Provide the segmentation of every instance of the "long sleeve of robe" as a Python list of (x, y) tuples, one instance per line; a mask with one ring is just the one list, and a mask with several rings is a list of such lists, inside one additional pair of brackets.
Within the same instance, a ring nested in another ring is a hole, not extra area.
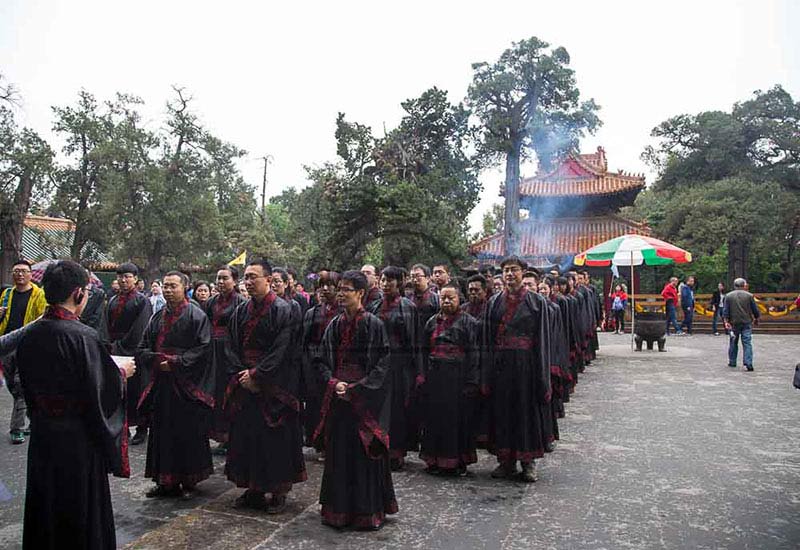
[(74, 315), (65, 315), (62, 311), (52, 316), (48, 314), (27, 329), (17, 349), (19, 371), (31, 421), (23, 536), (23, 547), (27, 549), (52, 548), (66, 544), (82, 548), (116, 548), (113, 514), (107, 476), (108, 472), (124, 477), (129, 475), (125, 422), (124, 383), (118, 368), (100, 342), (95, 330), (82, 324)]

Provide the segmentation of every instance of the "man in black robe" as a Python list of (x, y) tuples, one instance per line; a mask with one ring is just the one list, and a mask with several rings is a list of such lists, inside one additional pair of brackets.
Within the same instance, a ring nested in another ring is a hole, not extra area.
[(546, 304), (543, 298), (522, 286), (522, 274), (528, 268), (524, 261), (515, 256), (510, 256), (501, 263), (506, 290), (492, 297), (488, 304), (482, 325), (481, 366), (482, 392), (491, 396), (492, 414), (490, 433), (490, 451), (497, 456), (499, 465), (492, 473), (493, 478), (511, 477), (516, 475), (516, 462), (520, 461), (522, 468), (521, 480), (528, 482), (536, 481), (535, 459), (543, 456), (545, 439), (542, 429), (544, 413), (549, 410), (551, 396), (549, 360), (549, 324)]
[(364, 264), (361, 269), (361, 273), (364, 274), (368, 282), (368, 288), (362, 300), (362, 304), (365, 309), (369, 311), (372, 304), (383, 299), (380, 287), (379, 277), (375, 266), (370, 264)]
[(88, 275), (85, 269), (72, 261), (60, 261), (47, 266), (42, 282), (46, 298), (50, 304), (43, 317), (27, 329), (17, 349), (18, 365), (31, 422), (31, 434), (28, 452), (23, 542), (23, 548), (33, 550), (65, 547), (91, 549), (116, 549), (114, 521), (107, 474), (128, 478), (130, 472), (127, 454), (127, 435), (125, 425), (124, 377), (133, 374), (134, 366), (131, 361), (122, 369), (118, 368), (98, 339), (96, 331), (80, 322), (79, 317), (88, 297), (86, 290)]
[(596, 329), (600, 326), (603, 318), (601, 301), (598, 295), (596, 288), (592, 285), (590, 275), (588, 269), (581, 272), (582, 278), (582, 283), (588, 292), (590, 313), (592, 320), (591, 328), (589, 338), (589, 352), (591, 360), (594, 360), (599, 349), (599, 342)]
[[(468, 280), (468, 302), (460, 307), (462, 311), (469, 314), (476, 320), (476, 333), (479, 340), (481, 332), (481, 325), (491, 290), (490, 286), (491, 276), (488, 280), (483, 274), (472, 275)], [(476, 401), (474, 409), (474, 416), (472, 423), (477, 446), (481, 448), (487, 448), (489, 435), (490, 403), (486, 396), (480, 395)]]
[(238, 281), (238, 271), (236, 267), (230, 266), (225, 266), (218, 270), (216, 278), (216, 286), (218, 293), (207, 300), (204, 308), (211, 324), (211, 350), (210, 357), (212, 370), (214, 374), (214, 407), (209, 436), (220, 444), (213, 452), (223, 455), (226, 451), (228, 438), (228, 424), (223, 411), (224, 396), (230, 377), (237, 373), (232, 372), (227, 362), (227, 350), (230, 344), (228, 329), (229, 320), (236, 308), (247, 300), (237, 291)]
[(360, 529), (379, 529), (385, 521), (385, 515), (398, 512), (389, 464), (390, 378), (389, 346), (387, 336), (380, 319), (364, 310), (361, 304), (367, 285), (366, 279), (359, 271), (350, 271), (343, 273), (336, 299), (345, 312), (336, 316), (326, 330), (318, 363), (321, 375), (326, 384), (320, 423), (315, 433), (315, 440), (326, 449), (325, 466), (320, 493), (322, 523), (338, 528), (350, 526)]
[(336, 299), (336, 291), (340, 278), (340, 274), (332, 271), (323, 271), (318, 274), (317, 283), (317, 294), (319, 298), (317, 305), (308, 310), (304, 315), (302, 332), (302, 395), (304, 404), (303, 419), (306, 445), (311, 446), (314, 432), (319, 423), (320, 413), (324, 391), (324, 383), (314, 362), (315, 358), (320, 357), (322, 341), (325, 330), (335, 316), (341, 312)]
[[(121, 356), (133, 356), (141, 341), (144, 329), (152, 314), (152, 307), (148, 298), (136, 290), (136, 284), (138, 280), (138, 267), (131, 263), (122, 263), (117, 270), (117, 280), (120, 291), (109, 299), (106, 309), (108, 344), (110, 354)], [(129, 426), (137, 426), (137, 431), (129, 443), (136, 445), (143, 443), (147, 436), (147, 426), (138, 418), (137, 407), (141, 392), (146, 383), (142, 378), (148, 374), (139, 371), (127, 383), (127, 417)]]
[(564, 379), (567, 383), (567, 387), (563, 393), (562, 398), (564, 403), (569, 402), (570, 396), (574, 389), (577, 378), (577, 372), (574, 366), (573, 343), (574, 345), (573, 332), (573, 314), (569, 296), (567, 296), (567, 279), (560, 276), (554, 276), (551, 289), (551, 296), (559, 308), (561, 320), (561, 361), (563, 365), (564, 375)]
[(145, 474), (157, 484), (147, 493), (147, 497), (176, 497), (193, 490), (196, 484), (208, 478), (214, 472), (208, 440), (208, 422), (214, 406), (214, 374), (208, 356), (211, 335), (208, 317), (198, 304), (188, 301), (186, 293), (189, 282), (187, 275), (177, 271), (171, 271), (164, 277), (162, 285), (166, 306), (153, 315), (144, 332), (143, 338), (135, 355), (138, 369), (149, 371), (147, 386), (142, 391), (138, 412), (148, 421), (151, 431), (148, 441)]
[(584, 372), (587, 361), (588, 340), (587, 335), (590, 322), (588, 315), (587, 302), (587, 297), (584, 291), (578, 285), (578, 277), (576, 272), (571, 271), (566, 274), (569, 286), (569, 295), (573, 297), (575, 305), (575, 323), (576, 347), (576, 360), (578, 372)]
[(423, 264), (415, 264), (411, 269), (410, 274), (410, 278), (414, 285), (414, 296), (412, 300), (417, 308), (420, 325), (420, 329), (425, 326), (428, 320), (438, 313), (440, 307), (438, 294), (435, 291), (436, 287), (430, 283), (431, 272), (429, 267)]
[(426, 324), (422, 337), (422, 348), (424, 383), (422, 387), (423, 401), (423, 432), (421, 443), (420, 458), (426, 462), (428, 472), (465, 475), (468, 465), (477, 462), (472, 422), (474, 403), (478, 393), (479, 377), (479, 354), (477, 348), (477, 323), (474, 318), (460, 309), (459, 289), (455, 284), (445, 283), (440, 289), (441, 311)]
[[(230, 341), (229, 358), (230, 369), (239, 374), (231, 378), (226, 392), (225, 409), (230, 421), (228, 451), (225, 471), (228, 479), (247, 490), (237, 499), (236, 506), (264, 509), (269, 513), (278, 513), (286, 508), (286, 495), (294, 484), (307, 479), (302, 449), (302, 432), (299, 419), (300, 403), (298, 398), (299, 368), (292, 346), (296, 328), (293, 324), (293, 312), (290, 303), (280, 298), (270, 288), (271, 266), (265, 259), (249, 262), (243, 277), (250, 300), (237, 307), (229, 322)], [(270, 502), (265, 501), (264, 493), (271, 493)]]
[(552, 291), (553, 279), (545, 276), (539, 284), (538, 289), (539, 294), (544, 298), (548, 308), (548, 313), (550, 337), (550, 370), (552, 390), (550, 416), (545, 419), (551, 422), (549, 436), (545, 442), (545, 452), (552, 452), (554, 448), (554, 442), (559, 439), (558, 419), (564, 417), (565, 413), (564, 404), (566, 394), (567, 398), (569, 385), (564, 349), (565, 342), (561, 312), (556, 298)]
[(307, 311), (310, 306), (309, 300), (304, 295), (299, 293), (296, 288), (298, 277), (297, 272), (292, 268), (286, 268), (285, 270), (288, 278), (287, 282), (286, 291), (287, 297), (297, 302), (300, 308), (301, 316)]
[(390, 352), (389, 352), (391, 391), (391, 422), (389, 432), (391, 465), (394, 470), (402, 469), (407, 452), (416, 450), (419, 440), (417, 431), (421, 413), (416, 390), (421, 383), (422, 363), (419, 351), (419, 336), (421, 329), (417, 308), (411, 301), (400, 294), (400, 286), (403, 279), (402, 270), (394, 266), (388, 266), (382, 271), (381, 278), (382, 300), (371, 304), (369, 311), (382, 321), (389, 339)]
[(462, 305), (461, 309), (476, 319), (481, 319), (486, 307), (488, 295), (488, 283), (484, 275), (472, 275), (468, 280), (467, 295), (468, 302)]

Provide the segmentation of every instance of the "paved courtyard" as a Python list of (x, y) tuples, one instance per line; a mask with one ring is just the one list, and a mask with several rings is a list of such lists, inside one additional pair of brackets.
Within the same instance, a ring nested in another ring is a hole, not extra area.
[[(338, 532), (320, 525), (317, 500), (322, 465), (308, 460), (309, 480), (293, 489), (287, 511), (277, 517), (233, 510), (230, 505), (239, 492), (221, 477), (222, 462), (216, 458), (217, 475), (200, 485), (197, 496), (181, 501), (155, 501), (143, 498), (151, 483), (141, 477), (144, 466), (144, 447), (132, 447), (134, 475), (130, 480), (111, 479), (119, 544), (130, 548), (295, 549), (328, 547), (361, 549), (538, 548), (614, 549), (619, 548), (800, 548), (800, 391), (791, 386), (793, 367), (800, 359), (800, 336), (755, 335), (755, 372), (727, 368), (726, 337), (705, 335), (669, 338), (666, 353), (632, 353), (628, 337), (603, 334), (599, 359), (583, 376), (561, 424), (561, 439), (556, 450), (539, 463), (540, 482), (528, 485), (490, 479), (494, 460), (484, 453), (466, 478), (446, 479), (427, 476), (417, 459), (394, 477), (400, 511), (377, 533)], [(17, 549), (21, 543), (26, 445), (13, 446), (3, 439), (0, 450), (0, 548)], [(5, 389), (0, 391), (0, 422), (8, 422), (11, 400)]]

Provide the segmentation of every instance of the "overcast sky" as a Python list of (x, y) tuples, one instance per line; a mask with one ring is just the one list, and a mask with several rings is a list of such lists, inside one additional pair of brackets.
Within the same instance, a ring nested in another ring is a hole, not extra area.
[[(251, 156), (240, 165), (247, 180), (261, 187), (261, 155), (271, 154), (268, 194), (306, 185), (304, 166), (335, 159), (334, 129), (337, 112), (371, 126), (377, 134), (395, 125), (402, 115), (399, 103), (435, 85), (448, 91), (451, 101), (462, 101), (472, 76), (471, 62), (495, 60), (512, 42), (533, 36), (568, 49), (583, 99), (592, 98), (601, 106), (602, 129), (582, 142), (583, 153), (604, 145), (611, 168), (646, 173), (651, 183), (653, 176), (639, 158), (653, 127), (671, 115), (730, 108), (733, 103), (779, 83), (800, 101), (799, 1), (600, 1), (448, 2), (431, 0), (394, 2), (289, 2), (140, 0), (136, 2), (73, 0), (0, 0), (0, 71), (20, 89), (23, 99), (20, 120), (51, 139), (51, 105), (69, 105), (82, 87), (104, 100), (123, 90), (145, 99), (152, 126), (160, 122), (173, 84), (189, 89), (204, 123), (218, 136), (248, 150)], [(477, 230), (483, 211), (497, 201), (501, 170), (484, 172), (481, 203), (469, 217)]]

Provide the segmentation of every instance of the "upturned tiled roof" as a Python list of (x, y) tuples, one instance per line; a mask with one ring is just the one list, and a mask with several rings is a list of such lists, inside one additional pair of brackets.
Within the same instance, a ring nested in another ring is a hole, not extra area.
[(603, 148), (599, 146), (596, 154), (570, 154), (553, 171), (538, 174), (530, 178), (523, 178), (520, 183), (520, 195), (532, 197), (555, 197), (605, 195), (621, 193), (632, 190), (640, 190), (645, 188), (645, 180), (643, 175), (621, 172), (608, 172), (607, 167), (607, 162)]
[[(544, 223), (532, 222), (522, 222), (520, 226), (521, 231), (520, 244), (520, 256), (527, 258), (552, 258), (560, 256), (572, 256), (600, 243), (625, 234), (633, 234), (650, 235), (651, 231), (647, 225), (626, 219), (616, 215), (607, 215), (603, 216), (579, 218), (557, 218)], [(502, 232), (485, 238), (471, 245), (470, 254), (479, 258), (499, 258), (505, 255)]]

